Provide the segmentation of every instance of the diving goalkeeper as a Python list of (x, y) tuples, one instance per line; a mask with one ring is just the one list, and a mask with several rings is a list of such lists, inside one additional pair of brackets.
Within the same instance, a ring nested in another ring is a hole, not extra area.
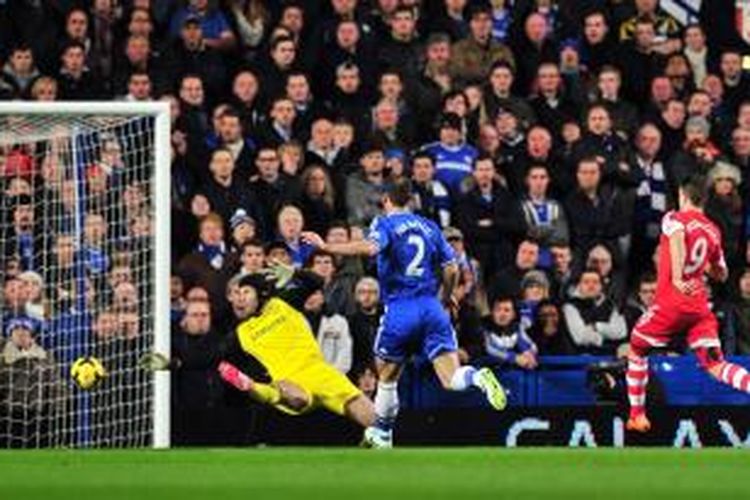
[(259, 381), (260, 377), (253, 378), (228, 361), (222, 361), (218, 368), (222, 379), (262, 403), (270, 405), (285, 413), (299, 415), (319, 407), (347, 417), (365, 428), (375, 423), (374, 404), (341, 373), (325, 361), (314, 335), (300, 310), (308, 297), (322, 286), (322, 279), (314, 273), (304, 270), (295, 270), (276, 262), (263, 273), (247, 275), (239, 281), (239, 308), (242, 312), (241, 321), (232, 335), (225, 358), (250, 358), (254, 362), (260, 363), (266, 372), (262, 377), (270, 380)]

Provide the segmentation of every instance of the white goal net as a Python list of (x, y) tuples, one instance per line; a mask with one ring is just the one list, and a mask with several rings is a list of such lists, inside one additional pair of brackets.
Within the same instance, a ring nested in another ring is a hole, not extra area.
[[(0, 107), (0, 299), (0, 447), (110, 447), (169, 446), (168, 374), (148, 372), (138, 367), (139, 356), (154, 350), (168, 354), (169, 340), (168, 298), (169, 130), (168, 109), (159, 103), (137, 107), (123, 103), (75, 104), (3, 103)], [(70, 377), (70, 366), (77, 358), (91, 356), (100, 360), (108, 375), (92, 390), (81, 390)]]

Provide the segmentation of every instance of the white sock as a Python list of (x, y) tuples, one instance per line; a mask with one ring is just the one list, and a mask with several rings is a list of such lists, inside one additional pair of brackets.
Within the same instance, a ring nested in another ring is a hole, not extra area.
[(451, 389), (455, 391), (464, 391), (473, 386), (478, 386), (475, 380), (475, 376), (477, 371), (473, 366), (460, 366), (454, 373), (451, 379)]
[(374, 403), (376, 416), (376, 421), (375, 426), (380, 429), (386, 431), (391, 431), (399, 410), (399, 403), (397, 382), (378, 382), (378, 385)]

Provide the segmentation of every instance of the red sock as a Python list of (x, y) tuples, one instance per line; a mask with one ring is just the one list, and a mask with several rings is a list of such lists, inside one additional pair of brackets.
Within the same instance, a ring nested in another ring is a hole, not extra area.
[(219, 365), (218, 368), (221, 378), (238, 389), (244, 391), (250, 390), (251, 382), (249, 377), (238, 369), (237, 367), (226, 361), (222, 361)]
[(734, 363), (724, 362), (722, 365), (719, 375), (719, 379), (724, 383), (730, 385), (736, 389), (745, 392), (750, 393), (750, 375), (746, 369)]
[(626, 377), (628, 393), (628, 397), (630, 405), (630, 417), (632, 418), (645, 413), (646, 391), (649, 375), (647, 358), (631, 354), (628, 358), (628, 367)]

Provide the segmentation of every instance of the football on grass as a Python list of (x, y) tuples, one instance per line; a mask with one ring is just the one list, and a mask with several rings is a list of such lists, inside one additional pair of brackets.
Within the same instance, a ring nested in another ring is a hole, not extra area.
[(90, 390), (94, 388), (105, 378), (107, 374), (105, 369), (101, 362), (96, 358), (88, 356), (77, 358), (77, 360), (71, 365), (70, 375), (74, 382), (83, 390)]

